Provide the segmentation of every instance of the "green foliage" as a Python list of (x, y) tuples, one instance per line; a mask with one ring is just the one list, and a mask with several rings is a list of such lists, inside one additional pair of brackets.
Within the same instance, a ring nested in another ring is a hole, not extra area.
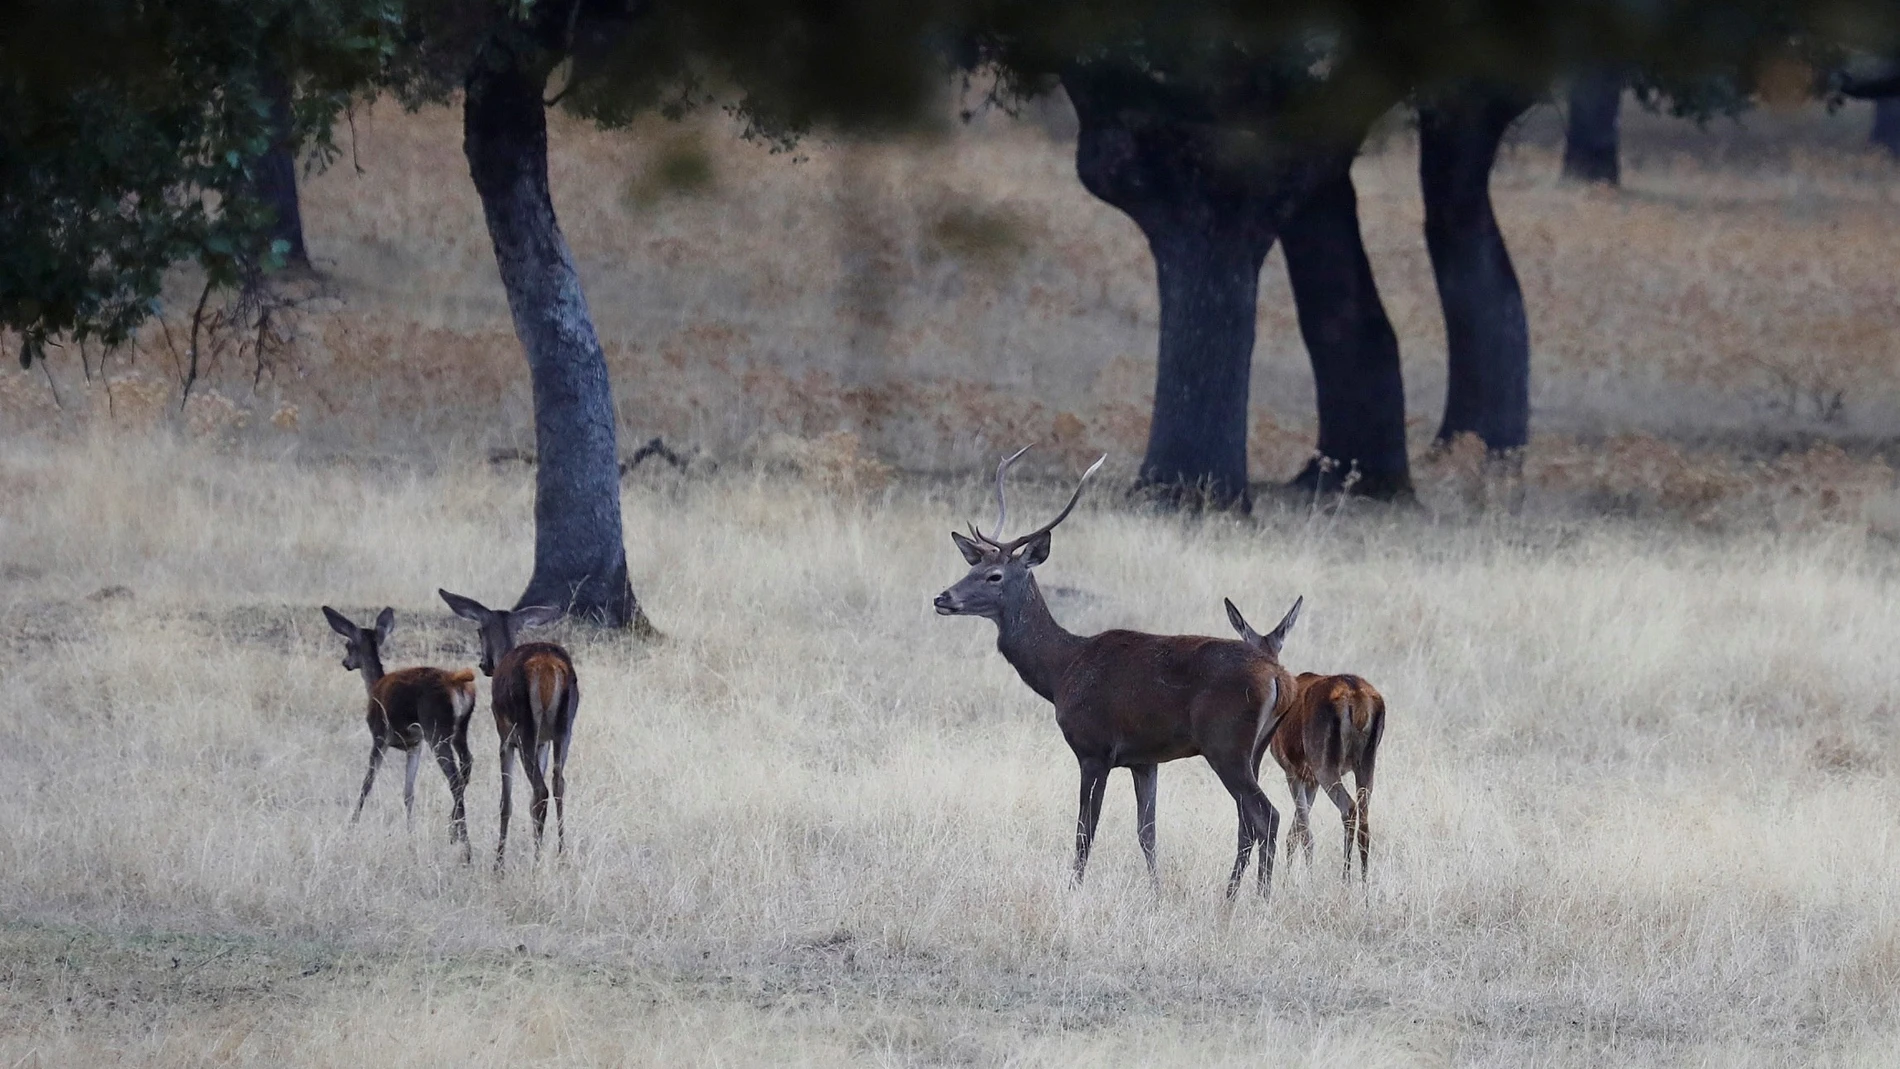
[(282, 262), (283, 251), (266, 238), (267, 210), (248, 195), (252, 166), (276, 137), (270, 116), (273, 91), (292, 86), (294, 135), (321, 151), (329, 146), (329, 126), (351, 93), (370, 83), (394, 43), (396, 0), (70, 0), (9, 4), (8, 34), (0, 40), (0, 234), (0, 327), (20, 334), (25, 363), (56, 337), (122, 342), (156, 307), (164, 271), (178, 262), (197, 261), (214, 285), (230, 286)]

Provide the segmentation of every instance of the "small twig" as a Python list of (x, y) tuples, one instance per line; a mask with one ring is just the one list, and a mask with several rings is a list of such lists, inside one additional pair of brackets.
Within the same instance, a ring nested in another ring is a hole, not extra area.
[(180, 412), (184, 411), (191, 391), (198, 377), (199, 365), (199, 344), (205, 308), (214, 284), (207, 279), (193, 314), (190, 347), (188, 355), (189, 363), (181, 395)]
[(64, 406), (55, 381), (51, 374), (48, 362), (43, 354), (38, 361), (44, 374), (57, 409), (64, 411)]

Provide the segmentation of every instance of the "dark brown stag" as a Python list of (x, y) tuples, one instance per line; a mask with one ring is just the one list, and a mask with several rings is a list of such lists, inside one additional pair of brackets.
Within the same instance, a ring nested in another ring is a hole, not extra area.
[[(1345, 836), (1344, 877), (1349, 878), (1356, 842), (1362, 879), (1368, 875), (1371, 800), (1377, 753), (1385, 725), (1386, 703), (1379, 692), (1359, 676), (1302, 673), (1296, 678), (1293, 702), (1269, 747), (1285, 774), (1296, 811), (1286, 840), (1289, 861), (1299, 846), (1310, 861), (1314, 847), (1308, 819), (1315, 795), (1322, 786), (1341, 813)], [(1245, 643), (1276, 658), (1299, 613), (1303, 601), (1298, 599), (1282, 622), (1265, 637), (1254, 631), (1229, 599), (1224, 601), (1230, 622)], [(1356, 792), (1348, 792), (1342, 781), (1347, 770), (1354, 774)]]
[(564, 849), (565, 768), (580, 697), (578, 678), (569, 654), (562, 646), (547, 641), (517, 644), (520, 629), (552, 623), (563, 615), (561, 609), (534, 605), (510, 611), (490, 609), (471, 599), (439, 589), (439, 595), (457, 615), (480, 624), (482, 672), (491, 677), (491, 705), (500, 741), (501, 798), (496, 867), (502, 866), (512, 807), (512, 778), (515, 755), (519, 753), (534, 794), (531, 805), (537, 857), (540, 853), (550, 793), (554, 802), (557, 824), (557, 850)]
[(380, 612), (373, 629), (361, 628), (327, 605), (322, 610), (331, 628), (347, 642), (342, 667), (360, 672), (368, 690), (367, 723), (372, 736), (372, 752), (352, 821), (359, 817), (388, 747), (406, 751), (404, 800), (407, 817), (412, 821), (415, 782), (424, 746), (433, 753), (449, 784), (452, 796), (451, 843), (462, 842), (466, 861), (469, 849), (463, 795), (473, 765), (466, 736), (477, 693), (472, 670), (449, 671), (431, 667), (413, 667), (385, 673), (380, 652), (394, 628), (394, 609), (386, 607)]
[(1087, 638), (1068, 632), (1052, 618), (1031, 571), (1049, 558), (1052, 530), (1073, 511), (1087, 478), (1102, 465), (1098, 459), (1056, 519), (1028, 534), (1001, 542), (1006, 519), (1005, 476), (1022, 450), (1000, 462), (996, 475), (998, 514), (993, 537), (971, 528), (972, 539), (952, 532), (954, 544), (972, 566), (966, 577), (934, 599), (938, 614), (987, 616), (998, 624), (998, 649), (1030, 688), (1055, 705), (1056, 720), (1078, 761), (1081, 776), (1073, 879), (1083, 878), (1110, 770), (1126, 766), (1134, 777), (1139, 838), (1151, 878), (1156, 877), (1155, 830), (1157, 768), (1160, 763), (1202, 755), (1234, 799), (1238, 815), (1238, 851), (1226, 890), (1230, 899), (1236, 894), (1253, 849), (1259, 847), (1258, 891), (1269, 893), (1279, 816), (1257, 783), (1255, 771), (1293, 688), (1291, 679), (1273, 656), (1239, 642), (1198, 636), (1159, 636), (1117, 629)]

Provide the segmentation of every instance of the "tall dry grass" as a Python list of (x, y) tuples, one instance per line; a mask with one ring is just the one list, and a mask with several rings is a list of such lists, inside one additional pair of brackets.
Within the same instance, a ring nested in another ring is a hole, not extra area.
[[(387, 771), (360, 827), (347, 822), (366, 751), (360, 686), (316, 608), (397, 608), (391, 663), (471, 663), (476, 642), (433, 598), (438, 584), (505, 599), (519, 585), (532, 537), (526, 472), (465, 462), (293, 464), (145, 435), (54, 445), (16, 437), (0, 457), (0, 784), (0, 1062), (7, 1064), (931, 1064), (1680, 1065), (1885, 1064), (1900, 1007), (1900, 747), (1894, 735), (1896, 574), (1890, 544), (1850, 523), (1724, 533), (1677, 524), (1270, 507), (1250, 521), (1170, 519), (1121, 510), (1099, 491), (1062, 529), (1041, 580), (1070, 628), (1220, 633), (1222, 595), (1263, 616), (1306, 594), (1290, 666), (1363, 672), (1391, 701), (1369, 889), (1340, 888), (1330, 813), (1319, 812), (1320, 865), (1281, 871), (1273, 901), (1220, 908), (1234, 813), (1210, 772), (1189, 760), (1163, 772), (1160, 893), (1144, 883), (1127, 780), (1116, 777), (1088, 885), (1067, 887), (1075, 768), (1049, 714), (994, 651), (990, 624), (932, 616), (928, 599), (964, 571), (944, 531), (987, 506), (981, 481), (828, 486), (762, 467), (629, 481), (624, 497), (635, 585), (668, 638), (653, 646), (567, 631), (585, 686), (571, 777), (570, 853), (534, 866), (524, 849), (499, 879), (446, 843), (447, 791), (426, 772), (411, 833)], [(495, 840), (495, 737), (478, 722), (471, 817), (477, 847)], [(1028, 486), (1020, 515), (1054, 507), (1056, 488)]]

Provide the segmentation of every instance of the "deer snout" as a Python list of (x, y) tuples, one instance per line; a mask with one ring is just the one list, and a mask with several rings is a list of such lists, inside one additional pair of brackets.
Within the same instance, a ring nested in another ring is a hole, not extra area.
[(933, 603), (939, 615), (954, 615), (957, 611), (957, 604), (951, 592), (946, 590), (935, 598)]

